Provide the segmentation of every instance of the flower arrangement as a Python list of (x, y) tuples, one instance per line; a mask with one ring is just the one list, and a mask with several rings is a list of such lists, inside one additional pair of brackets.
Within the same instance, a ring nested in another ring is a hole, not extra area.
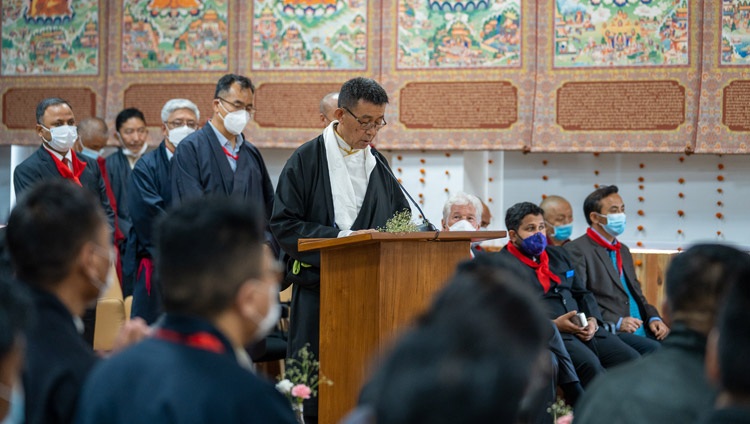
[(286, 359), (284, 373), (280, 376), (275, 388), (289, 399), (298, 421), (303, 424), (303, 404), (304, 400), (317, 396), (317, 389), (320, 383), (331, 385), (334, 383), (323, 375), (319, 373), (320, 365), (319, 361), (315, 359), (315, 355), (308, 350), (309, 344), (306, 344), (292, 357)]
[(384, 227), (378, 228), (378, 231), (392, 233), (405, 233), (418, 231), (418, 228), (416, 224), (412, 222), (411, 210), (405, 209), (394, 214), (394, 216), (387, 221)]
[(559, 397), (556, 402), (552, 404), (547, 408), (547, 412), (552, 415), (554, 424), (572, 424), (574, 419), (572, 407), (566, 404), (564, 400)]

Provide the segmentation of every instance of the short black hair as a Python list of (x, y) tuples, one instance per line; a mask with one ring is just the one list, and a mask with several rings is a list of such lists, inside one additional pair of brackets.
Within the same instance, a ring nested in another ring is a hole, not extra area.
[(264, 242), (263, 217), (255, 204), (223, 197), (210, 196), (190, 201), (173, 210), (163, 217), (157, 225), (156, 236), (157, 255), (156, 260), (156, 273), (162, 284), (164, 308), (167, 312), (198, 316), (210, 319), (226, 309), (233, 301), (239, 287), (249, 279), (259, 277), (261, 272), (263, 242)]
[(544, 212), (542, 208), (530, 202), (520, 202), (510, 207), (506, 212), (505, 219), (505, 223), (507, 230), (512, 230), (517, 231), (526, 215), (544, 216)]
[(615, 185), (610, 185), (608, 186), (601, 186), (588, 195), (584, 201), (583, 208), (584, 216), (588, 225), (592, 225), (592, 221), (590, 217), (591, 212), (600, 213), (602, 205), (601, 204), (601, 200), (613, 194), (618, 193), (618, 187)]
[(115, 122), (116, 130), (119, 134), (120, 128), (121, 130), (122, 125), (130, 119), (134, 118), (138, 118), (144, 122), (145, 125), (146, 121), (144, 115), (139, 109), (135, 108), (127, 108), (118, 113)]
[(362, 100), (378, 106), (388, 104), (388, 95), (382, 86), (373, 79), (361, 77), (356, 77), (345, 82), (342, 86), (339, 92), (338, 107), (352, 109), (357, 106), (358, 102)]
[(750, 270), (744, 265), (742, 270), (735, 275), (729, 283), (730, 285), (723, 308), (719, 316), (718, 323), (719, 332), (718, 355), (720, 374), (720, 384), (723, 389), (734, 395), (746, 396), (750, 395), (750, 348), (750, 301)]
[(7, 232), (7, 240), (12, 262), (17, 276), (21, 281), (37, 287), (47, 287), (55, 285), (68, 275), (75, 260), (85, 243), (95, 240), (102, 225), (108, 225), (100, 202), (88, 191), (67, 180), (58, 179), (41, 182), (20, 198), (9, 218)]
[(461, 267), (437, 296), (429, 310), (419, 319), (415, 328), (401, 337), (372, 380), (364, 402), (373, 406), (378, 422), (400, 423), (516, 422), (522, 399), (534, 379), (536, 369), (552, 330), (549, 320), (544, 317), (538, 301), (511, 269), (475, 262)]
[(248, 77), (236, 74), (226, 74), (220, 78), (216, 85), (214, 99), (218, 98), (229, 91), (231, 86), (235, 83), (238, 83), (242, 89), (250, 89), (252, 93), (255, 93), (255, 87), (251, 81)]
[(24, 286), (3, 276), (0, 279), (0, 360), (6, 356), (12, 349), (19, 335), (24, 333), (28, 327), (33, 309), (32, 303), (28, 294)]
[(50, 98), (46, 98), (39, 102), (36, 109), (36, 122), (43, 125), (43, 118), (44, 114), (49, 107), (61, 104), (67, 105), (72, 111), (72, 106), (65, 100), (60, 98), (54, 97)]

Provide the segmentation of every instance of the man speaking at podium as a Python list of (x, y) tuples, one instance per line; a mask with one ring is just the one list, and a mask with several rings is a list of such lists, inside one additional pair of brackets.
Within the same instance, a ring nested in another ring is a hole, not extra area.
[[(308, 342), (311, 350), (319, 360), (320, 256), (319, 252), (299, 252), (297, 248), (298, 238), (335, 238), (376, 231), (398, 212), (410, 209), (397, 181), (391, 176), (384, 157), (370, 146), (379, 131), (386, 123), (384, 115), (389, 98), (384, 90), (375, 80), (359, 77), (345, 82), (339, 93), (338, 106), (333, 113), (334, 120), (326, 127), (321, 135), (298, 148), (288, 160), (279, 178), (270, 225), (273, 233), (286, 255), (286, 284), (294, 283), (291, 310), (291, 319), (287, 354), (291, 357)], [(312, 399), (304, 408), (306, 422), (317, 423), (317, 399)]]

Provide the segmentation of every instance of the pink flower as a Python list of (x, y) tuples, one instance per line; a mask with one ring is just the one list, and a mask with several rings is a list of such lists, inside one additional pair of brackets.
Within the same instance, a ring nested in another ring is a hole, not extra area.
[(304, 399), (309, 399), (311, 395), (311, 390), (307, 385), (301, 384), (299, 384), (294, 386), (291, 390), (291, 392), (292, 396), (297, 397)]
[(573, 422), (573, 414), (567, 414), (557, 419), (555, 424), (572, 424)]

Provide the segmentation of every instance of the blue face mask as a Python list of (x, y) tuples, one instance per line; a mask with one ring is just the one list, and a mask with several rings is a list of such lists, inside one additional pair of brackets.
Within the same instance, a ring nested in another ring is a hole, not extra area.
[(572, 233), (573, 225), (572, 223), (564, 225), (554, 226), (554, 233), (552, 237), (556, 240), (561, 242), (569, 239)]
[(522, 240), (522, 242), (519, 248), (524, 254), (535, 257), (540, 255), (543, 252), (547, 245), (547, 240), (546, 235), (542, 232), (538, 232)]
[(621, 235), (625, 231), (626, 225), (626, 217), (625, 213), (613, 213), (605, 215), (599, 214), (599, 215), (607, 219), (607, 224), (602, 225), (605, 231), (614, 237)]
[(84, 146), (82, 149), (81, 154), (88, 157), (93, 159), (97, 159), (101, 155), (101, 151), (94, 150)]

